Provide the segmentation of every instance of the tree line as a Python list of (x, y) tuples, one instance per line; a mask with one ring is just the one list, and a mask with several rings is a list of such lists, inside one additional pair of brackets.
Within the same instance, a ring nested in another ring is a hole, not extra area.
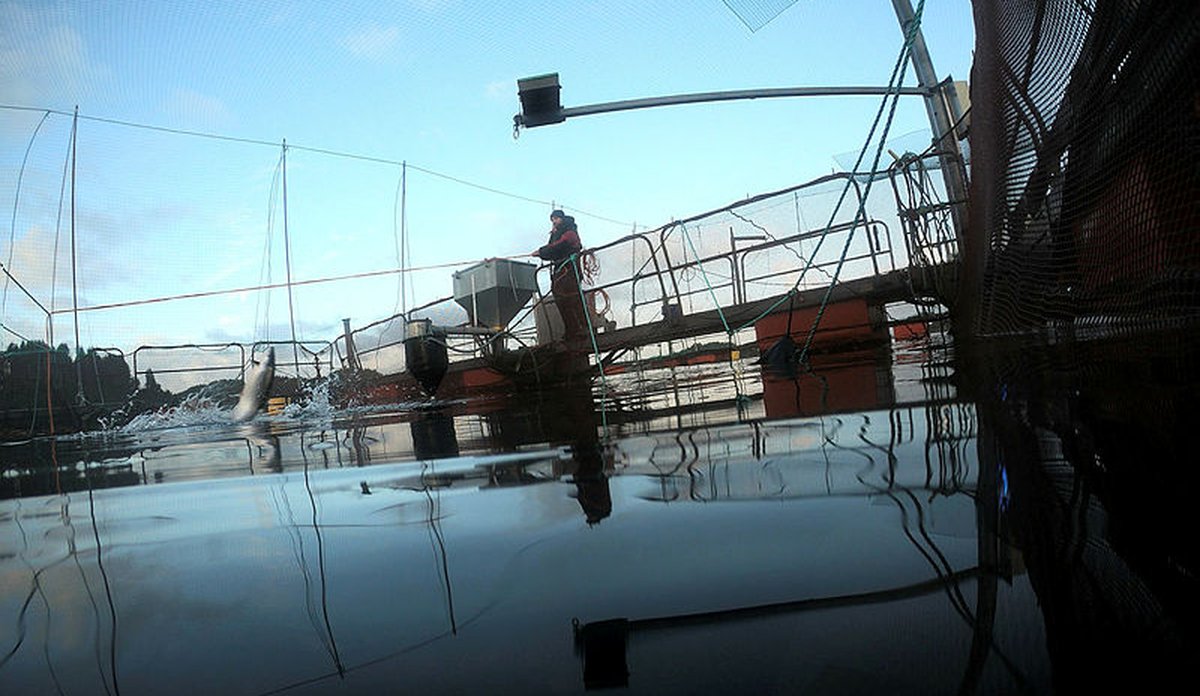
[(42, 340), (11, 343), (0, 355), (0, 434), (4, 439), (55, 432), (69, 432), (94, 427), (100, 419), (118, 411), (131, 412), (157, 408), (169, 402), (171, 394), (158, 385), (152, 373), (147, 373), (145, 387), (140, 389), (123, 355), (118, 352), (94, 348), (71, 355), (70, 349), (65, 343), (53, 348)]

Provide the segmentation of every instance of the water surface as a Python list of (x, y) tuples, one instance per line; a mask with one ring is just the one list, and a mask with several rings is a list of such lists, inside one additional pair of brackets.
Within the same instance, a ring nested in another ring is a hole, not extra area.
[(1152, 690), (1196, 662), (1197, 591), (1194, 525), (1186, 512), (1195, 478), (1185, 444), (1196, 367), (1194, 341), (1159, 341), (1153, 350), (1122, 345), (1040, 346), (965, 357), (929, 341), (814, 359), (813, 371), (764, 376), (755, 365), (705, 365), (612, 377), (593, 389), (561, 388), (498, 398), (339, 411), (318, 400), (244, 426), (223, 422), (219, 414), (192, 413), (107, 434), (7, 444), (1, 451), (5, 500), (0, 501), (0, 673), (5, 693), (572, 693), (608, 687), (643, 693), (1069, 693), (1133, 678)]

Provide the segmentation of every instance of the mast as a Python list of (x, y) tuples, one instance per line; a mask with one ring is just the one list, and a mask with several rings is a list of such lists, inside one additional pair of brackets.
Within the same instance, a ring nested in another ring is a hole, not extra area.
[(77, 385), (76, 400), (81, 406), (85, 401), (83, 389), (80, 334), (78, 304), (76, 222), (76, 176), (77, 142), (78, 106), (76, 105), (73, 118), (71, 141), (71, 238), (72, 300), (76, 356), (75, 363)]
[(289, 309), (289, 318), (293, 351), (293, 364), (299, 378), (299, 362), (294, 313), (293, 288), (290, 255), (290, 242), (288, 226), (287, 183), (286, 140), (285, 138), (282, 145), (283, 149), (282, 158), (283, 220), (283, 228), (285, 248), (285, 259), (286, 281)]

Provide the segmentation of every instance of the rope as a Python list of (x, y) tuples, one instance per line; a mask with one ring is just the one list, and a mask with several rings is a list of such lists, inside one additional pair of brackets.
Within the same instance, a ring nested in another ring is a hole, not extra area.
[[(866, 183), (865, 191), (860, 198), (860, 203), (837, 265), (833, 274), (833, 281), (827, 288), (800, 354), (799, 361), (805, 361), (819, 325), (828, 306), (834, 288), (842, 270), (855, 232), (860, 222), (866, 219), (866, 201), (874, 182), (874, 177), (870, 177)], [(892, 101), (871, 166), (871, 171), (875, 170), (883, 153), (887, 134), (890, 130), (899, 99), (899, 86), (903, 84), (907, 68), (907, 60), (911, 45), (920, 24), (924, 4), (924, 0), (920, 0), (912, 22), (906, 29), (906, 37), (893, 76), (898, 90), (892, 96)], [(855, 164), (856, 170), (870, 143), (870, 134)], [(883, 100), (886, 105), (887, 98)]]
[[(272, 242), (275, 225), (275, 213), (283, 162), (281, 153), (274, 170), (268, 195), (267, 221), (262, 260), (260, 268), (259, 285), (267, 289), (273, 279), (272, 274)], [(271, 292), (264, 295), (260, 293), (256, 294), (255, 319), (256, 323), (255, 334), (265, 336), (270, 341), (269, 324)]]
[[(354, 160), (401, 167), (405, 166), (409, 169), (482, 191), (544, 206), (554, 206), (554, 202), (512, 193), (402, 161), (386, 158), (345, 152), (324, 148), (291, 144), (288, 149)], [(130, 121), (79, 114), (80, 119), (175, 135), (204, 138), (228, 142), (277, 148), (279, 143), (265, 140), (144, 124)], [(0, 110), (19, 111), (37, 111), (56, 115), (71, 116), (71, 113), (52, 109), (45, 109), (6, 104), (0, 104)], [(571, 212), (598, 220), (628, 227), (630, 223), (617, 220), (573, 207)]]
[(581, 251), (579, 257), (583, 280), (590, 284), (594, 284), (595, 280), (599, 273), (600, 268), (598, 260), (593, 251)]
[(283, 233), (289, 319), (293, 353), (293, 367), (298, 371), (299, 362), (298, 353), (291, 265), (291, 255), (288, 219), (287, 154), (288, 147), (285, 138), (282, 144), (282, 194), (283, 216)]
[(15, 229), (22, 182), (29, 155), (40, 129), (51, 114), (47, 111), (43, 115), (34, 130), (26, 147), (21, 166), (19, 170), (14, 197), (12, 216), (10, 226), (9, 249), (7, 264), (0, 264), (0, 269), (4, 270), (6, 278), (3, 291), (3, 296), (0, 300), (0, 318), (4, 315), (6, 310), (9, 280), (13, 282), (40, 307), (45, 311), (40, 302), (29, 293), (9, 272), (6, 266), (11, 266), (15, 245)]
[(31, 341), (25, 336), (8, 326), (0, 322), (0, 330), (2, 330), (9, 333), (25, 342)]
[[(96, 311), (186, 299), (190, 299), (263, 290), (285, 288), (288, 283), (269, 283), (267, 284), (227, 289), (189, 293), (115, 303), (110, 303), (77, 308), (79, 312)], [(461, 267), (474, 261), (456, 261), (447, 263), (401, 269), (390, 269), (295, 281), (290, 285), (299, 286), (317, 284), (403, 273), (453, 267)], [(50, 310), (50, 314), (59, 314), (72, 310)], [(499, 258), (517, 259), (521, 256)]]
[(696, 260), (696, 265), (700, 269), (701, 275), (717, 310), (728, 337), (732, 340), (733, 333), (727, 321), (720, 303), (717, 299), (715, 293), (699, 256), (688, 232), (686, 225), (680, 222), (679, 226), (683, 233), (686, 242)]
[[(912, 43), (920, 26), (925, 0), (920, 0), (912, 21), (905, 31), (905, 39), (888, 83), (888, 92), (882, 99), (867, 136), (852, 168), (852, 174), (857, 173), (869, 147), (890, 98), (892, 105), (887, 122), (880, 138), (880, 145), (876, 155), (876, 166), (894, 114), (906, 70), (906, 63)], [(789, 291), (757, 316), (739, 327), (739, 331), (752, 325), (773, 312), (786, 301), (790, 301), (799, 290), (800, 285), (829, 233), (854, 180), (852, 175), (847, 180), (824, 229), (797, 280)], [(860, 217), (864, 215), (867, 195), (863, 193), (851, 229), (836, 271), (840, 271)], [(834, 283), (830, 284), (810, 334), (810, 339), (824, 312), (837, 278), (835, 270)], [(873, 180), (873, 176), (868, 179), (867, 194)]]
[(606, 402), (609, 391), (597, 342), (594, 329), (587, 306), (585, 293), (583, 292), (578, 260), (579, 254), (575, 253), (570, 258), (570, 263), (576, 279), (579, 290), (579, 294), (588, 328), (590, 340), (599, 370), (603, 389), (601, 407), (602, 422), (606, 437), (608, 433), (607, 406)]

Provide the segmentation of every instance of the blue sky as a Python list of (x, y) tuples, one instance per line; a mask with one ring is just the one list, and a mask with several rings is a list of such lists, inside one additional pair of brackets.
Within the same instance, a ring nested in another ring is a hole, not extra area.
[[(21, 160), (45, 109), (127, 122), (294, 146), (288, 153), (288, 222), (295, 280), (395, 268), (398, 166), (312, 153), (313, 148), (413, 164), (406, 177), (411, 265), (432, 265), (524, 253), (543, 243), (550, 201), (577, 214), (586, 243), (593, 245), (719, 206), (760, 192), (783, 188), (832, 171), (835, 156), (860, 148), (879, 101), (875, 98), (782, 99), (674, 107), (583, 117), (511, 137), (517, 78), (558, 71), (565, 106), (678, 93), (766, 87), (885, 84), (903, 38), (889, 0), (800, 0), (754, 32), (729, 7), (752, 9), (773, 3), (709, 0), (670, 2), (600, 1), (470, 2), (462, 0), (203, 2), (0, 2), (0, 103), (29, 109), (0, 111), (0, 181), (9, 229), (0, 244), (0, 259), (46, 304), (70, 306), (69, 244), (57, 212), (71, 119), (53, 113), (39, 129), (23, 173)], [(87, 119), (79, 125), (76, 212), (79, 265), (76, 289), (82, 306), (283, 281), (281, 204), (275, 178), (281, 148), (146, 130)], [(90, 313), (83, 320), (81, 343), (120, 346), (261, 337), (259, 324), (285, 321), (286, 299), (245, 295)], [(300, 318), (306, 338), (332, 339), (345, 315), (358, 326), (387, 315), (397, 304), (396, 278), (306, 289)], [(967, 80), (974, 38), (967, 0), (928, 0), (922, 27), (938, 74)], [(5, 325), (40, 339), (44, 330), (10, 287), (5, 305)], [(414, 276), (412, 302), (450, 294), (451, 268)], [(929, 128), (920, 101), (902, 101), (892, 134)], [(61, 314), (54, 340), (75, 342)], [(17, 176), (23, 177), (14, 215)]]

